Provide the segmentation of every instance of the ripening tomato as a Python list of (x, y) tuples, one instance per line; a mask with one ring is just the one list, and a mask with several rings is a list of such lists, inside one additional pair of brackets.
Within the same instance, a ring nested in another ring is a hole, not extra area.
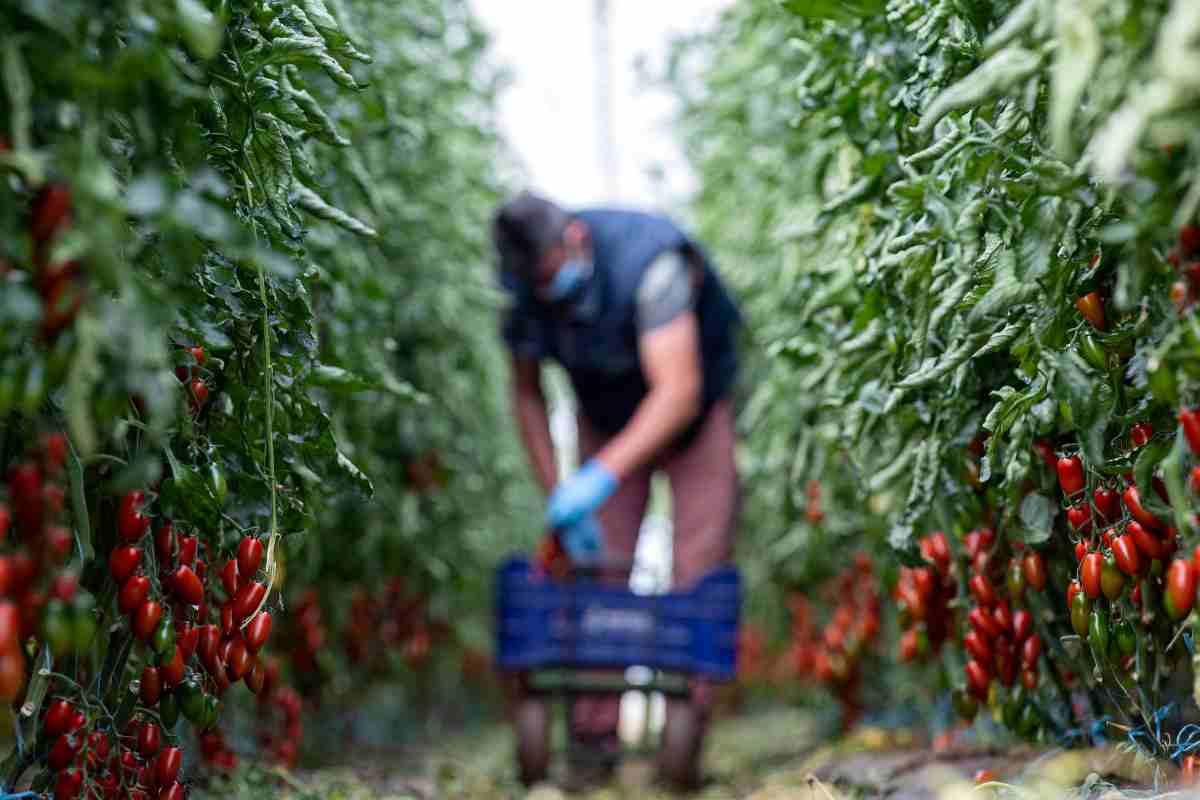
[(1068, 585), (1066, 597), (1067, 603), (1067, 607), (1069, 610), (1072, 606), (1074, 598), (1082, 589), (1080, 582), (1077, 580), (1071, 580)]
[(1046, 569), (1043, 557), (1038, 551), (1030, 550), (1022, 557), (1022, 569), (1027, 585), (1035, 591), (1042, 591), (1046, 584)]
[(1091, 292), (1076, 299), (1076, 307), (1084, 318), (1096, 329), (1101, 331), (1105, 329), (1105, 318), (1103, 300), (1097, 292)]
[(1082, 462), (1078, 456), (1064, 456), (1059, 459), (1056, 466), (1060, 487), (1067, 496), (1072, 496), (1084, 489), (1085, 485)]

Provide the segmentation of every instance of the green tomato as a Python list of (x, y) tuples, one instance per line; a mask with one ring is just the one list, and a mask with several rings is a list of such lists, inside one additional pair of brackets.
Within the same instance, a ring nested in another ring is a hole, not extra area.
[(1016, 730), (1019, 735), (1025, 738), (1031, 738), (1036, 734), (1041, 722), (1040, 715), (1034, 705), (1027, 702), (1024, 706), (1019, 718)]
[(62, 600), (54, 599), (48, 602), (44, 610), (42, 627), (44, 636), (52, 654), (57, 658), (72, 652), (74, 645), (74, 629), (72, 617), (67, 606)]
[(218, 506), (223, 506), (227, 493), (227, 482), (223, 471), (220, 465), (215, 462), (211, 462), (209, 466), (209, 481), (214, 496), (217, 502)]
[(1123, 656), (1128, 656), (1133, 655), (1136, 650), (1137, 642), (1136, 632), (1134, 627), (1128, 619), (1122, 619), (1116, 625), (1114, 629), (1116, 642), (1119, 650)]
[(159, 703), (159, 714), (165, 729), (169, 732), (174, 729), (178, 721), (180, 714), (180, 704), (175, 692), (170, 692), (161, 697)]
[(158, 657), (160, 664), (169, 662), (174, 655), (175, 643), (175, 633), (173, 623), (169, 614), (163, 614), (158, 626), (155, 630), (150, 641), (151, 648)]
[(975, 697), (971, 695), (962, 688), (955, 688), (952, 693), (952, 704), (955, 711), (959, 717), (970, 723), (975, 717), (979, 708), (979, 704)]
[(198, 680), (194, 677), (188, 677), (179, 688), (179, 708), (185, 718), (190, 722), (198, 726), (203, 720), (205, 712), (205, 695)]
[(72, 618), (72, 624), (74, 647), (76, 652), (84, 652), (90, 647), (94, 639), (98, 628), (98, 624), (94, 612), (95, 600), (89, 593), (79, 591), (73, 601)]
[(1107, 612), (1098, 604), (1091, 612), (1089, 619), (1088, 639), (1097, 658), (1103, 661), (1106, 657), (1109, 640), (1110, 627)]
[(1076, 348), (1078, 353), (1091, 365), (1097, 369), (1102, 371), (1107, 369), (1107, 354), (1104, 349), (1091, 334), (1085, 332), (1079, 337)]
[(1151, 366), (1147, 373), (1149, 387), (1153, 396), (1157, 401), (1173, 408), (1179, 406), (1178, 383), (1174, 370), (1167, 364), (1151, 358)]

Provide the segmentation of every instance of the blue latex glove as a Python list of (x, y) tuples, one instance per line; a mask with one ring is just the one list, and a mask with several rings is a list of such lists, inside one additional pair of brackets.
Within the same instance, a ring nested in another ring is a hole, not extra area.
[(578, 522), (564, 529), (560, 536), (564, 548), (573, 562), (578, 563), (585, 563), (598, 559), (602, 554), (604, 546), (603, 531), (597, 520), (594, 516), (588, 515)]
[(558, 485), (550, 496), (546, 516), (547, 525), (555, 529), (569, 528), (591, 514), (617, 490), (618, 479), (599, 460), (591, 459), (572, 476)]

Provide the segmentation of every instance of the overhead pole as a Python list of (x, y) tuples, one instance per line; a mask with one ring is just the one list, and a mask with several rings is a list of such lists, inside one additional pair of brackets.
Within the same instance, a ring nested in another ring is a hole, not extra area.
[(603, 188), (608, 202), (616, 202), (619, 198), (620, 185), (619, 166), (613, 116), (612, 8), (611, 0), (594, 0), (594, 110), (599, 164), (602, 172)]

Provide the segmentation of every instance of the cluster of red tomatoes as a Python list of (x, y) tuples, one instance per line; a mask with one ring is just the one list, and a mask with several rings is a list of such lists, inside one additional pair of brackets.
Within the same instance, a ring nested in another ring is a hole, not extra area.
[(189, 404), (193, 414), (198, 413), (204, 406), (208, 399), (210, 391), (204, 377), (204, 368), (207, 358), (204, 348), (199, 346), (192, 346), (184, 348), (191, 363), (176, 367), (175, 372), (177, 378), (187, 389)]
[(75, 538), (65, 524), (64, 466), (69, 446), (64, 435), (54, 431), (44, 436), (28, 457), (9, 468), (4, 492), (0, 494), (0, 601), (0, 698), (11, 700), (19, 695), (25, 680), (25, 654), (21, 645), (31, 636), (40, 635), (56, 657), (88, 648), (97, 630), (94, 597), (78, 588), (78, 576), (72, 571), (58, 571), (70, 557)]
[(1171, 288), (1171, 297), (1180, 313), (1195, 304), (1197, 297), (1197, 291), (1200, 286), (1200, 227), (1193, 225), (1185, 225), (1180, 230), (1177, 246), (1168, 253), (1168, 262), (1182, 274), (1182, 279), (1174, 283)]
[(904, 630), (899, 643), (899, 657), (901, 661), (911, 661), (939, 651), (948, 634), (951, 620), (947, 605), (956, 594), (956, 583), (950, 572), (951, 552), (945, 533), (938, 531), (921, 538), (920, 545), (922, 556), (929, 566), (911, 568), (902, 566), (893, 595), (897, 604), (899, 624)]
[(258, 741), (262, 752), (277, 763), (289, 767), (294, 767), (298, 754), (298, 744), (303, 738), (303, 732), (301, 715), (302, 703), (300, 695), (290, 687), (284, 687), (260, 696)]
[[(401, 650), (402, 656), (410, 666), (420, 666), (428, 660), (435, 635), (444, 627), (428, 620), (428, 596), (422, 592), (408, 592), (402, 578), (396, 577), (389, 582), (382, 593), (372, 594), (363, 589), (357, 590), (352, 601), (349, 620), (344, 636), (346, 654), (352, 664), (369, 667), (382, 666), (382, 651), (377, 645), (380, 640)], [(366, 664), (372, 658), (376, 658), (378, 664)]]
[(871, 559), (865, 554), (860, 553), (855, 556), (853, 565), (842, 572), (826, 585), (822, 593), (835, 605), (831, 615), (818, 636), (812, 623), (808, 602), (794, 592), (789, 601), (792, 616), (792, 640), (788, 656), (798, 676), (812, 678), (828, 687), (843, 706), (843, 725), (853, 726), (861, 714), (862, 706), (859, 696), (863, 660), (878, 636), (880, 627), (880, 597)]
[(54, 795), (57, 800), (71, 800), (80, 796), (85, 786), (85, 770), (90, 790), (87, 797), (108, 800), (125, 797), (131, 800), (184, 800), (187, 789), (178, 781), (183, 761), (182, 749), (174, 746), (163, 746), (163, 734), (158, 724), (148, 719), (130, 719), (118, 737), (113, 732), (94, 729), (88, 732), (88, 716), (66, 699), (58, 698), (48, 704), (42, 719), (43, 736), (50, 742), (46, 757), (48, 766), (54, 774)]
[[(993, 530), (985, 528), (969, 533), (964, 542), (972, 564), (968, 588), (974, 604), (967, 613), (967, 627), (961, 643), (970, 657), (965, 666), (968, 693), (977, 701), (988, 701), (991, 681), (995, 679), (1001, 687), (1013, 688), (1019, 675), (1022, 687), (1032, 692), (1039, 684), (1038, 666), (1042, 651), (1042, 639), (1034, 630), (1034, 616), (1028, 609), (1012, 606), (1020, 603), (1027, 588), (1037, 592), (1044, 589), (1046, 581), (1045, 563), (1041, 554), (1032, 550), (1016, 553), (1009, 559), (1006, 580), (1009, 598), (1001, 598), (995, 588), (991, 554), (994, 538)], [(1026, 720), (1026, 727), (1035, 728), (1037, 719)]]
[(70, 225), (72, 200), (69, 188), (60, 184), (47, 184), (34, 196), (30, 209), (28, 230), (34, 246), (35, 285), (44, 306), (40, 332), (44, 341), (52, 340), (75, 319), (85, 297), (84, 277), (78, 261), (52, 262), (51, 253), (56, 236)]

